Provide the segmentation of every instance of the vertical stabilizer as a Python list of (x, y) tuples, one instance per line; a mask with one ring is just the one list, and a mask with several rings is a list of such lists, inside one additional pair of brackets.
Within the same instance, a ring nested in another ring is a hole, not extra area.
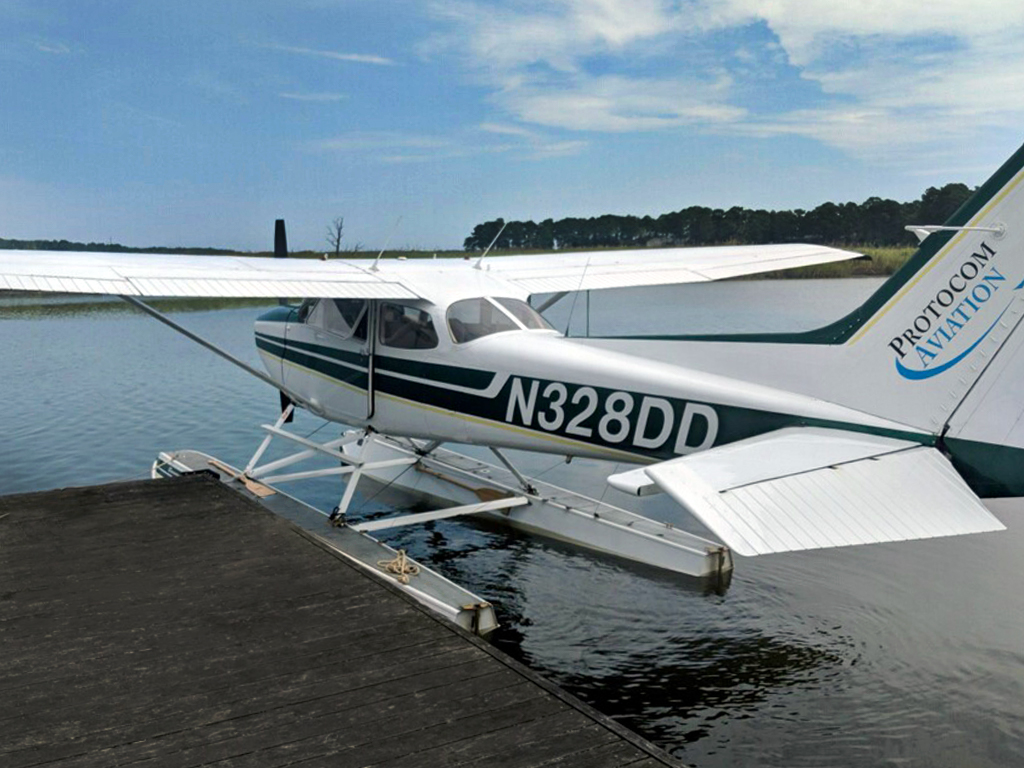
[(1024, 301), (1024, 148), (1020, 149), (945, 224), (953, 230), (931, 233), (911, 260), (850, 318), (845, 343), (862, 371), (881, 384), (883, 391), (873, 393), (903, 411), (904, 421), (942, 434), (960, 405), (981, 382), (993, 361), (1008, 344), (1016, 349)]

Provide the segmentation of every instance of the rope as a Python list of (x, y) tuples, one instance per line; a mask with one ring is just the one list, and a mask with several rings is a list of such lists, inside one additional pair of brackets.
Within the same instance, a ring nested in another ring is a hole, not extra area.
[(388, 489), (393, 484), (399, 480), (408, 471), (416, 465), (410, 464), (405, 467), (396, 477), (381, 486), (378, 490), (368, 497), (364, 497), (363, 503), (353, 511), (358, 514), (379, 495)]
[(408, 560), (405, 550), (398, 550), (397, 556), (391, 560), (381, 560), (377, 562), (378, 566), (387, 572), (395, 575), (396, 580), (403, 584), (409, 584), (410, 576), (417, 575), (420, 571), (420, 567), (416, 564)]

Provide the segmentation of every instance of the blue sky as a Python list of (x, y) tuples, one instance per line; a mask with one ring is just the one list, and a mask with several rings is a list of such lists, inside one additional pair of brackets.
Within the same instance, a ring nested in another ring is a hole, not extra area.
[(534, 219), (626, 213), (654, 215), (692, 205), (792, 208), (877, 196), (912, 200), (931, 184), (983, 181), (1024, 139), (1024, 5), (1017, 0), (933, 0), (926, 8), (910, 0), (802, 0), (552, 0), (409, 2), (402, 0), (230, 0), (160, 3), (0, 0), (0, 237), (57, 238), (130, 244), (269, 248), (275, 217), (287, 218), (292, 247), (325, 248), (324, 229), (334, 216), (345, 216), (347, 246), (381, 247), (400, 217), (392, 246), (457, 248), (476, 223), (496, 217)]

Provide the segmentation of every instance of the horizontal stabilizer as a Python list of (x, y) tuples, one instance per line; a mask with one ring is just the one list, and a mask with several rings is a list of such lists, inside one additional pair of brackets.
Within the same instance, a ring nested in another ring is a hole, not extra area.
[[(902, 440), (817, 428), (790, 428), (613, 476), (608, 481), (618, 489), (642, 495), (652, 491), (651, 484), (666, 492), (700, 520), (738, 554), (749, 555), (967, 534), (1005, 529), (1001, 522), (989, 512), (937, 449)], [(645, 484), (638, 473), (649, 478)]]

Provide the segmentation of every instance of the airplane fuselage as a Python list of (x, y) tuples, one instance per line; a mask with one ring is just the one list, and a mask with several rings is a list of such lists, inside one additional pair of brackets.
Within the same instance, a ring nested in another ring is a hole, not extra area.
[(425, 301), (415, 306), (432, 317), (436, 345), (428, 349), (389, 346), (381, 332), (383, 303), (369, 302), (363, 338), (345, 337), (308, 322), (297, 308), (281, 307), (261, 317), (256, 326), (256, 342), (268, 372), (325, 418), (352, 426), (423, 439), (498, 446), (569, 455), (638, 462), (659, 461), (790, 426), (824, 426), (892, 435), (929, 444), (933, 436), (868, 414), (806, 396), (688, 369), (673, 362), (660, 362), (586, 346), (549, 329), (506, 330), (459, 344), (448, 332), (443, 313)]

